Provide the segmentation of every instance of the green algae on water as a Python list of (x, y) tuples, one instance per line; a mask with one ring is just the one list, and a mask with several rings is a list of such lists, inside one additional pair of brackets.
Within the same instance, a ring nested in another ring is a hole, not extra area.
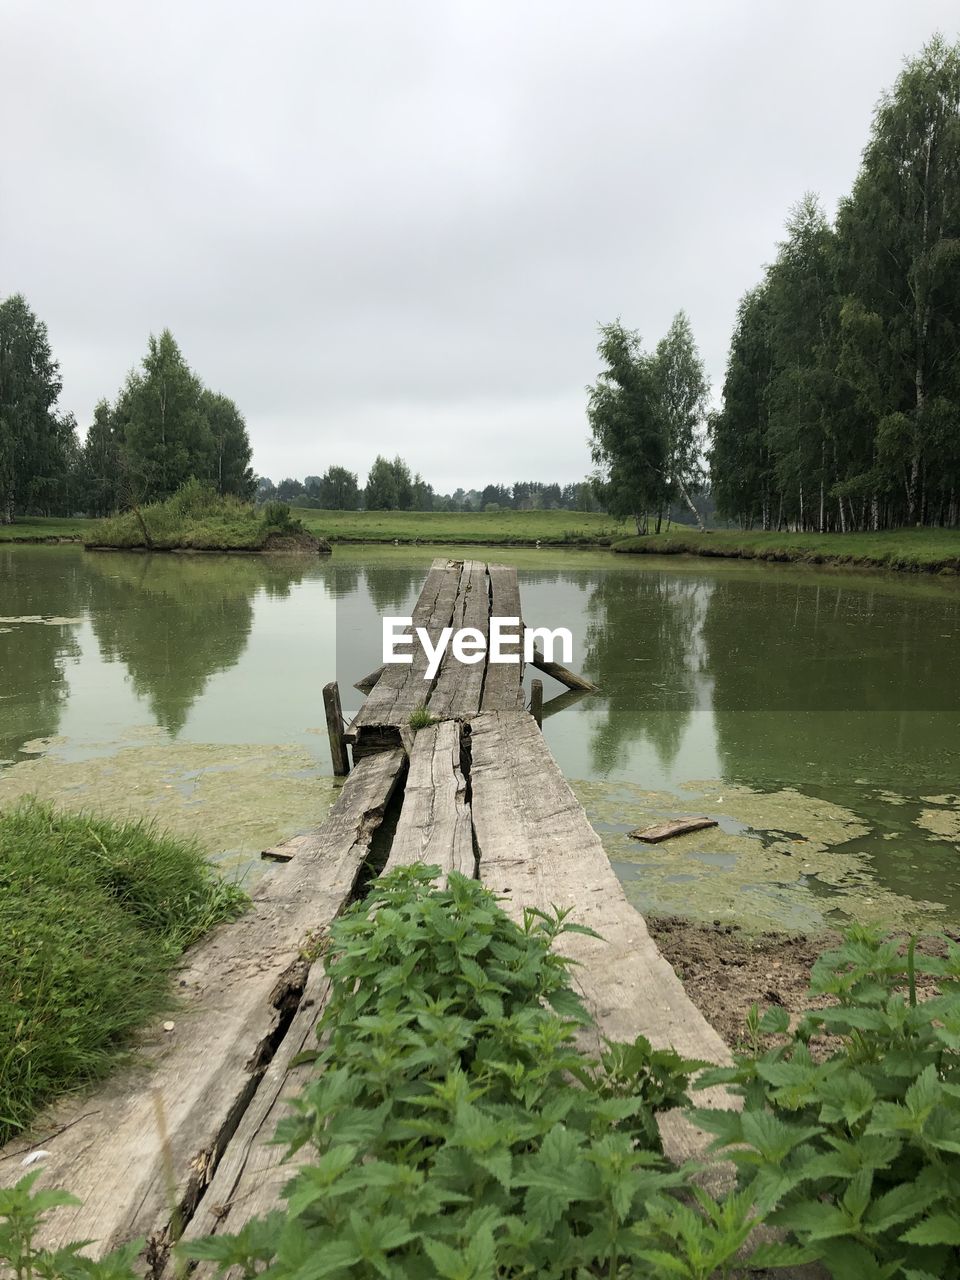
[(197, 839), (210, 857), (227, 867), (248, 870), (258, 867), (260, 851), (324, 820), (339, 786), (321, 773), (315, 759), (300, 748), (284, 746), (171, 743), (167, 737), (148, 733), (140, 734), (148, 742), (80, 760), (64, 758), (50, 741), (26, 745), (46, 748), (48, 753), (24, 760), (0, 771), (0, 810), (31, 794), (71, 810), (83, 809), (113, 819), (145, 816), (175, 835)]
[[(869, 824), (850, 810), (789, 788), (768, 793), (712, 781), (691, 783), (683, 789), (695, 796), (645, 790), (630, 783), (573, 782), (572, 786), (599, 835), (630, 900), (643, 911), (734, 922), (749, 930), (782, 929), (814, 932), (852, 920), (880, 923), (890, 927), (919, 925), (940, 909), (939, 903), (913, 900), (888, 888), (878, 878), (871, 856), (854, 845), (872, 832)], [(632, 828), (693, 813), (714, 817), (720, 825), (652, 845), (640, 845), (627, 834)]]

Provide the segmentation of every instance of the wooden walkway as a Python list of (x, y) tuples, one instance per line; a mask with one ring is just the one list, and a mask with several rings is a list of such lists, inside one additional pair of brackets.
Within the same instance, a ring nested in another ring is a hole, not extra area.
[[(43, 1185), (65, 1187), (81, 1199), (81, 1206), (57, 1209), (43, 1243), (88, 1239), (95, 1255), (137, 1236), (148, 1238), (147, 1259), (155, 1276), (165, 1272), (170, 1239), (235, 1230), (275, 1205), (290, 1172), (270, 1140), (289, 1100), (311, 1068), (288, 1065), (311, 1040), (328, 988), (315, 942), (354, 895), (388, 804), (402, 786), (402, 801), (386, 867), (422, 861), (482, 879), (518, 918), (525, 906), (570, 908), (573, 919), (597, 930), (601, 941), (573, 933), (562, 937), (564, 950), (580, 962), (574, 976), (596, 1021), (596, 1037), (631, 1039), (640, 1034), (692, 1057), (727, 1063), (727, 1047), (691, 1001), (650, 937), (641, 915), (628, 903), (597, 837), (523, 704), (522, 664), (460, 664), (448, 654), (432, 681), (425, 681), (426, 659), (384, 668), (347, 733), (356, 761), (325, 823), (268, 853), (275, 861), (258, 886), (253, 908), (241, 921), (222, 927), (195, 950), (181, 976), (185, 1007), (175, 1014), (175, 1030), (147, 1036), (136, 1067), (119, 1073), (104, 1089), (54, 1109), (29, 1136), (0, 1151), (0, 1186), (18, 1179), (26, 1153), (42, 1148)], [(436, 639), (442, 626), (475, 626), (485, 635), (491, 616), (521, 616), (516, 570), (480, 562), (434, 561), (412, 617)], [(704, 1153), (705, 1136), (674, 1116), (662, 1122), (666, 1150), (675, 1159)], [(410, 713), (424, 702), (438, 722), (413, 734)], [(730, 1105), (726, 1095), (714, 1090), (702, 1095), (705, 1104)]]

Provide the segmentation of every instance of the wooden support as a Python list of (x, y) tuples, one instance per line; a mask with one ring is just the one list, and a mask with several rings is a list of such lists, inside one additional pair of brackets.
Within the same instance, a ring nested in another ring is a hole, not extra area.
[(546, 661), (542, 651), (535, 647), (533, 651), (532, 665), (566, 686), (570, 689), (593, 693), (600, 692), (599, 687), (561, 664)]
[(531, 696), (530, 711), (539, 728), (542, 728), (543, 714), (543, 682), (538, 679), (533, 679), (531, 683)]
[(577, 704), (584, 698), (589, 696), (588, 692), (584, 690), (568, 689), (545, 702), (543, 708), (543, 718), (545, 719), (567, 708)]
[(343, 719), (338, 684), (334, 680), (323, 687), (323, 696), (334, 776), (345, 777), (351, 771), (344, 733)]
[(362, 693), (367, 694), (374, 688), (386, 669), (384, 664), (378, 667), (378, 668), (354, 683), (353, 687)]

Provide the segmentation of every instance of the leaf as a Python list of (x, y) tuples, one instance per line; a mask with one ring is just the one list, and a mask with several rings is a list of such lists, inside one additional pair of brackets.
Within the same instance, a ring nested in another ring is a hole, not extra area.
[(927, 1246), (938, 1245), (960, 1246), (960, 1216), (943, 1213), (936, 1213), (922, 1221), (901, 1236), (900, 1239), (908, 1243)]

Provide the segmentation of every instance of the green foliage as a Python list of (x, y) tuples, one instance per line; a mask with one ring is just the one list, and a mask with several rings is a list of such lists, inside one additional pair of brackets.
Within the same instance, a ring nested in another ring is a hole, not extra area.
[(420, 703), (413, 711), (409, 718), (409, 726), (416, 731), (429, 726), (437, 722), (436, 718), (431, 714), (424, 703)]
[[(652, 1113), (683, 1101), (691, 1064), (645, 1045), (611, 1046), (599, 1063), (577, 1048), (574, 1034), (589, 1021), (570, 983), (569, 964), (551, 945), (573, 927), (562, 913), (526, 912), (522, 924), (514, 924), (479, 883), (453, 874), (446, 890), (431, 887), (438, 868), (411, 867), (376, 882), (371, 897), (333, 924), (326, 965), (333, 988), (318, 1029), (317, 1074), (277, 1133), (304, 1162), (286, 1191), (286, 1212), (254, 1228), (250, 1237), (216, 1237), (187, 1246), (187, 1254), (251, 1272), (269, 1260), (271, 1276), (292, 1276), (306, 1255), (317, 1275), (344, 1277), (442, 1277), (535, 1276), (615, 1275), (645, 1251), (665, 1247), (676, 1226), (669, 1194), (684, 1178), (663, 1163)], [(661, 1205), (658, 1221), (647, 1220), (647, 1204)]]
[(179, 955), (217, 921), (235, 915), (247, 900), (238, 888), (219, 879), (197, 846), (168, 836), (141, 822), (119, 824), (87, 815), (64, 814), (37, 802), (0, 814), (0, 1141), (25, 1125), (39, 1106), (57, 1093), (102, 1074), (129, 1034), (169, 1001), (167, 976)]
[(294, 508), (307, 527), (333, 541), (409, 543), (424, 542), (448, 544), (563, 545), (572, 541), (606, 545), (626, 531), (616, 519), (598, 512), (576, 516), (578, 528), (570, 533), (571, 513), (566, 510), (501, 510), (489, 513), (481, 511), (437, 511), (427, 512), (389, 510), (339, 511)]
[(58, 365), (51, 352), (46, 326), (35, 317), (22, 295), (13, 295), (0, 302), (0, 524), (12, 523), (16, 513), (25, 509), (49, 513), (62, 510), (70, 497), (65, 487), (78, 449), (73, 418), (56, 414), (55, 407), (62, 385)]
[[(409, 468), (399, 455), (390, 461), (379, 454), (370, 469), (364, 495), (364, 504), (367, 510), (407, 510), (413, 506), (413, 484)], [(421, 483), (419, 475), (416, 480)]]
[(251, 498), (254, 484), (250, 463), (251, 452), (244, 421), (233, 401), (206, 388), (185, 360), (169, 329), (157, 336), (151, 335), (140, 372), (131, 373), (113, 411), (122, 446), (120, 503), (163, 501), (195, 475), (208, 483), (219, 495), (232, 494), (241, 498)]
[(258, 508), (233, 496), (221, 496), (211, 487), (192, 477), (169, 498), (98, 522), (85, 532), (85, 542), (90, 546), (145, 547), (160, 549), (183, 548), (201, 550), (256, 550), (262, 548), (272, 535), (310, 540), (310, 536), (300, 520), (294, 517), (286, 503), (271, 501)]
[(892, 91), (880, 100), (854, 187), (831, 227), (814, 196), (806, 195), (790, 214), (784, 239), (760, 286), (742, 301), (724, 380), (723, 408), (712, 420), (711, 476), (720, 511), (747, 526), (846, 531), (918, 524), (960, 524), (960, 439), (956, 430), (960, 385), (956, 355), (960, 313), (960, 48), (936, 36), (904, 69)]
[[(694, 1119), (714, 1135), (737, 1167), (742, 1188), (770, 1224), (785, 1229), (812, 1256), (822, 1260), (836, 1280), (928, 1276), (951, 1280), (960, 1274), (960, 948), (947, 939), (945, 957), (923, 955), (864, 929), (853, 929), (838, 950), (822, 954), (813, 970), (811, 993), (831, 997), (835, 1004), (807, 1013), (791, 1034), (785, 1010), (772, 1008), (757, 1022), (756, 1031), (786, 1036), (785, 1043), (764, 1053), (739, 1055), (733, 1068), (705, 1073), (700, 1084), (725, 1082), (744, 1098), (744, 1111), (700, 1111)], [(837, 1047), (823, 1062), (812, 1058), (807, 1042), (818, 1031), (837, 1038)], [(916, 998), (915, 973), (933, 975), (940, 994), (919, 1003)]]

